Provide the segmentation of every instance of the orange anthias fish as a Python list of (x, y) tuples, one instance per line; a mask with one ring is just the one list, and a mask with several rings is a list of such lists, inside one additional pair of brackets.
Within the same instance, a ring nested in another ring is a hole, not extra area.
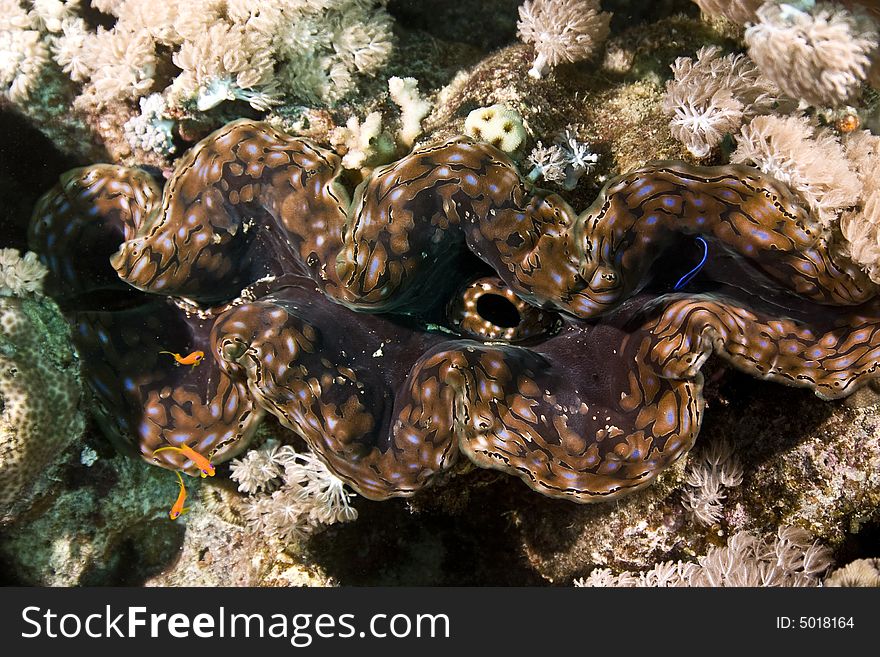
[(194, 367), (198, 366), (204, 357), (204, 352), (200, 350), (196, 350), (184, 356), (174, 352), (166, 351), (160, 351), (159, 354), (168, 354), (172, 356), (178, 365), (190, 365)]
[(153, 455), (164, 450), (173, 450), (180, 453), (193, 462), (201, 471), (201, 477), (215, 476), (215, 468), (208, 458), (197, 452), (189, 446), (184, 444), (178, 447), (172, 446), (161, 447), (153, 451)]
[(184, 504), (186, 499), (186, 489), (180, 472), (175, 472), (178, 478), (180, 487), (179, 493), (177, 498), (169, 513), (170, 520), (176, 520), (181, 515), (189, 510), (189, 508), (184, 508)]

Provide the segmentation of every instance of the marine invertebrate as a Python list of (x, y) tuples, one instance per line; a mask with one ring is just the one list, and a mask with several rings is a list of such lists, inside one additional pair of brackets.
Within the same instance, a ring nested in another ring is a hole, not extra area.
[[(350, 96), (364, 79), (373, 76), (387, 63), (393, 45), (392, 19), (385, 10), (386, 0), (269, 0), (255, 4), (236, 0), (123, 0), (105, 3), (4, 0), (0, 6), (0, 97), (5, 98), (62, 148), (86, 159), (143, 161), (137, 153), (132, 157), (128, 144), (167, 158), (172, 146), (166, 121), (173, 116), (175, 120), (218, 121), (203, 114), (230, 102), (246, 103), (262, 113), (278, 105), (332, 105)], [(151, 99), (138, 117), (131, 111), (144, 99)], [(168, 111), (154, 112), (160, 96)], [(117, 117), (108, 122), (107, 113)]]
[(689, 465), (686, 477), (686, 483), (690, 488), (685, 493), (684, 504), (701, 524), (709, 526), (721, 520), (722, 503), (726, 496), (724, 489), (738, 486), (742, 483), (743, 469), (733, 450), (733, 446), (725, 439), (716, 439), (710, 443), (709, 447), (699, 453)]
[(750, 56), (764, 74), (771, 79), (788, 95), (814, 105), (835, 106), (845, 103), (858, 92), (871, 67), (871, 59), (878, 47), (878, 27), (874, 20), (862, 12), (849, 10), (835, 3), (826, 2), (779, 3), (767, 2), (756, 10), (757, 21), (746, 29), (745, 37)]
[(44, 279), (49, 270), (39, 261), (37, 254), (29, 251), (23, 257), (17, 249), (5, 248), (0, 250), (0, 296), (22, 296), (29, 293), (41, 293)]
[(528, 0), (519, 8), (518, 37), (525, 42), (534, 44), (537, 55), (529, 72), (530, 77), (540, 78), (546, 75), (550, 69), (563, 62), (573, 62), (589, 58), (608, 37), (611, 13), (602, 12), (598, 0)]
[(371, 75), (386, 61), (391, 49), (390, 18), (379, 3), (356, 0), (331, 0), (317, 4), (300, 0), (275, 0), (257, 5), (223, 0), (197, 0), (185, 3), (174, 0), (157, 5), (141, 0), (128, 0), (105, 7), (117, 20), (109, 30), (90, 31), (82, 20), (68, 23), (57, 40), (64, 59), (60, 61), (75, 79), (85, 83), (85, 96), (97, 105), (122, 97), (135, 99), (157, 90), (155, 73), (162, 57), (171, 59), (180, 72), (165, 90), (167, 98), (178, 108), (193, 104), (203, 112), (225, 101), (240, 99), (263, 111), (282, 98), (327, 102), (339, 100), (354, 88), (357, 75)]
[(239, 490), (256, 492), (260, 488), (271, 484), (279, 489), (269, 494), (259, 494), (246, 498), (244, 514), (249, 526), (272, 538), (285, 541), (295, 536), (307, 534), (327, 525), (355, 520), (359, 514), (349, 503), (354, 494), (344, 490), (344, 483), (313, 455), (306, 453), (297, 453), (290, 445), (280, 446), (277, 441), (271, 440), (258, 450), (252, 450), (238, 468), (240, 485)]
[(230, 478), (238, 483), (238, 490), (247, 494), (256, 493), (265, 490), (271, 490), (276, 487), (278, 483), (277, 479), (283, 474), (283, 465), (277, 456), (281, 445), (277, 440), (269, 439), (264, 445), (257, 449), (251, 449), (240, 459), (233, 459), (230, 465)]
[(579, 139), (573, 130), (569, 127), (558, 136), (556, 143), (561, 150), (566, 163), (564, 171), (565, 177), (562, 185), (564, 189), (571, 190), (575, 188), (581, 177), (594, 169), (599, 160), (599, 155), (591, 151), (589, 145)]
[(880, 587), (880, 559), (859, 559), (832, 571), (825, 579), (822, 585), (830, 587)]
[(674, 137), (683, 143), (695, 157), (704, 158), (728, 134), (736, 132), (744, 122), (757, 115), (769, 113), (780, 99), (781, 94), (776, 85), (758, 71), (757, 67), (743, 54), (721, 55), (718, 47), (703, 47), (697, 53), (696, 60), (688, 57), (678, 57), (672, 66), (674, 78), (667, 82), (662, 108), (665, 113), (671, 117), (670, 128)]
[(336, 149), (343, 153), (342, 164), (346, 169), (358, 169), (385, 162), (393, 155), (395, 148), (393, 139), (382, 130), (382, 118), (380, 112), (371, 112), (361, 121), (355, 116), (349, 117), (345, 126), (337, 126), (331, 133), (330, 138), (331, 142)]
[(651, 570), (635, 574), (628, 571), (616, 575), (606, 568), (595, 569), (588, 577), (575, 580), (574, 585), (580, 587), (677, 587), (686, 586), (741, 587), (819, 586), (822, 575), (832, 563), (830, 550), (814, 542), (809, 532), (795, 527), (781, 527), (775, 537), (765, 540), (746, 532), (740, 532), (730, 537), (726, 546), (712, 548), (695, 562), (661, 562)]
[[(86, 360), (101, 365), (88, 374), (117, 432), (149, 458), (160, 445), (196, 444), (199, 452), (219, 463), (243, 449), (264, 409), (301, 436), (332, 474), (372, 500), (416, 493), (464, 454), (478, 465), (510, 472), (544, 494), (580, 501), (609, 499), (643, 487), (691, 447), (703, 414), (701, 365), (713, 353), (754, 376), (812, 389), (822, 398), (842, 398), (876, 376), (880, 352), (877, 289), (854, 264), (835, 261), (820, 237), (819, 226), (780, 183), (748, 166), (705, 168), (658, 162), (610, 181), (592, 206), (578, 216), (560, 197), (531, 188), (504, 152), (464, 137), (424, 147), (375, 173), (352, 194), (341, 185), (341, 159), (333, 152), (260, 123), (238, 120), (217, 131), (185, 155), (162, 195), (143, 172), (100, 165), (70, 172), (36, 209), (31, 238), (70, 295), (100, 289), (128, 294), (132, 308), (73, 314)], [(678, 274), (693, 270), (693, 236), (700, 236), (713, 255), (696, 277), (678, 292), (652, 266), (673, 246)], [(210, 354), (198, 368), (175, 368), (154, 354), (171, 343)], [(110, 257), (118, 278), (70, 250), (70, 233)], [(194, 465), (165, 451), (166, 467), (191, 470)], [(132, 331), (135, 322), (146, 323), (150, 331)]]
[(140, 115), (133, 117), (123, 125), (123, 131), (126, 138), (133, 148), (138, 148), (145, 151), (151, 151), (163, 156), (167, 156), (174, 153), (176, 148), (173, 142), (173, 133), (174, 121), (166, 116), (168, 109), (166, 101), (161, 94), (153, 94), (140, 99), (139, 103), (141, 111)]
[(31, 17), (14, 0), (5, 0), (2, 5), (2, 18), (0, 18), (0, 89), (14, 102), (21, 102), (29, 98), (34, 92), (38, 84), (42, 70), (49, 60), (49, 51), (47, 45), (42, 41), (41, 34), (32, 23)]
[(430, 103), (420, 97), (418, 87), (418, 82), (414, 77), (402, 78), (396, 76), (389, 78), (388, 83), (390, 97), (401, 109), (400, 126), (397, 136), (401, 144), (410, 148), (421, 133), (421, 122), (429, 113), (431, 109)]
[(3, 0), (0, 4), (0, 99), (29, 117), (36, 127), (60, 147), (89, 158), (99, 157), (100, 151), (93, 146), (88, 129), (80, 118), (71, 114), (70, 106), (76, 94), (76, 86), (54, 59), (58, 35), (51, 31), (58, 27), (56, 19), (74, 9), (73, 2), (59, 7), (61, 13), (54, 16), (42, 10), (46, 8), (46, 3), (22, 3), (17, 0)]
[(513, 153), (525, 141), (526, 133), (521, 114), (501, 104), (497, 104), (487, 107), (475, 109), (469, 113), (465, 121), (465, 133), (471, 137), (491, 144), (506, 153)]
[(528, 176), (530, 180), (536, 181), (539, 177), (549, 182), (562, 182), (565, 178), (565, 172), (566, 160), (564, 150), (557, 144), (552, 144), (546, 147), (539, 140), (535, 147), (529, 154), (527, 160), (534, 166)]

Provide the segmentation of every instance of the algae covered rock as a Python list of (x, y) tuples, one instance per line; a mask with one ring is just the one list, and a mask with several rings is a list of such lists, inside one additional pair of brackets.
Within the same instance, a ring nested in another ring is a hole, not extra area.
[(45, 586), (112, 585), (136, 584), (173, 561), (182, 540), (184, 524), (168, 520), (168, 511), (177, 494), (177, 480), (167, 472), (122, 455), (98, 455), (88, 452), (92, 458), (72, 458), (59, 469), (57, 481), (43, 498), (4, 532), (0, 540), (0, 560), (8, 573), (13, 573), (18, 583)]

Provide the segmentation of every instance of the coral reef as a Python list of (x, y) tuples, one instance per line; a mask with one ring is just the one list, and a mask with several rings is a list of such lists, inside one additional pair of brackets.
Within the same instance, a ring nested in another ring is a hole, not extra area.
[(422, 132), (421, 122), (429, 114), (431, 107), (430, 103), (419, 96), (418, 81), (413, 77), (402, 78), (394, 76), (388, 79), (389, 93), (392, 99), (401, 108), (400, 127), (398, 134), (398, 141), (407, 148), (411, 147)]
[(545, 148), (540, 140), (528, 156), (528, 161), (535, 167), (528, 175), (528, 179), (535, 181), (540, 177), (546, 181), (560, 183), (563, 189), (570, 190), (574, 189), (583, 175), (594, 170), (600, 156), (592, 152), (587, 144), (578, 140), (572, 130), (566, 129), (551, 146)]
[(851, 168), (842, 145), (830, 130), (816, 127), (805, 117), (790, 116), (784, 117), (770, 115), (756, 118), (743, 127), (737, 138), (737, 148), (731, 155), (731, 161), (755, 166), (788, 186), (805, 202), (821, 225), (827, 230), (835, 224), (843, 210), (856, 205), (861, 192), (861, 183)]
[(716, 440), (690, 460), (685, 482), (689, 488), (686, 492), (683, 505), (692, 512), (697, 521), (706, 526), (710, 526), (721, 521), (722, 504), (726, 497), (724, 489), (740, 486), (743, 478), (742, 466), (731, 445), (727, 440)]
[[(87, 158), (99, 158), (103, 152), (94, 142), (89, 128), (83, 117), (70, 112), (70, 107), (76, 95), (76, 84), (61, 70), (61, 66), (54, 60), (56, 32), (62, 28), (57, 16), (46, 15), (47, 3), (38, 3), (29, 10), (18, 0), (3, 0), (0, 4), (0, 102), (5, 108), (11, 106), (24, 114), (60, 148)], [(66, 15), (76, 3), (57, 4), (56, 8)]]
[[(277, 545), (250, 529), (226, 519), (202, 501), (196, 503), (187, 518), (186, 531), (174, 563), (158, 572), (148, 574), (144, 581), (144, 586), (252, 586), (275, 587), (306, 586), (331, 586), (337, 583), (322, 571), (319, 566), (294, 553), (278, 549)], [(202, 483), (199, 496), (208, 497), (211, 485)], [(228, 512), (229, 499), (222, 499), (223, 512)]]
[(361, 121), (355, 116), (350, 117), (345, 126), (335, 127), (330, 136), (330, 141), (333, 145), (342, 155), (341, 164), (345, 169), (359, 169), (373, 166), (388, 161), (394, 152), (394, 143), (382, 130), (382, 118), (379, 112), (372, 112)]
[[(82, 405), (95, 416), (83, 439), (56, 450), (21, 489), (0, 539), (0, 568), (8, 580), (43, 584), (254, 585), (570, 583), (578, 577), (612, 585), (834, 584), (821, 578), (832, 550), (839, 564), (872, 556), (878, 518), (876, 371), (880, 238), (877, 189), (877, 10), (863, 3), (672, 0), (653, 3), (534, 0), (517, 10), (518, 0), (455, 3), (348, 0), (206, 0), (152, 4), (140, 0), (0, 1), (0, 104), (18, 153), (0, 173), (5, 245), (38, 249), (50, 275), (31, 256), (0, 252), (0, 302), (43, 303), (41, 287), (64, 309), (90, 394)], [(118, 449), (170, 470), (197, 475), (196, 463), (158, 446), (189, 445), (216, 463), (216, 478), (185, 478), (191, 512), (169, 522), (177, 475), (112, 453), (99, 428)], [(71, 171), (38, 207), (28, 242), (23, 227), (46, 173), (96, 161), (115, 162)], [(64, 164), (21, 126), (27, 116), (78, 160)], [(807, 42), (766, 61), (794, 33), (828, 37), (817, 54)], [(510, 141), (501, 121), (473, 125), (490, 107), (516, 120)], [(870, 580), (871, 569), (853, 567), (839, 576), (844, 584)], [(42, 176), (26, 174), (29, 159), (49, 159)]]
[(877, 85), (880, 68), (879, 32), (880, 28), (880, 9), (869, 0), (844, 0), (840, 2), (764, 0), (693, 0), (707, 15), (720, 16), (747, 27), (744, 37), (751, 57), (761, 71), (787, 95), (813, 105), (834, 106), (846, 103), (859, 94), (864, 80)]
[(690, 562), (714, 545), (723, 545), (728, 537), (743, 531), (767, 541), (783, 525), (808, 530), (818, 541), (839, 555), (854, 535), (867, 531), (865, 551), (874, 552), (870, 535), (877, 522), (880, 499), (880, 443), (874, 438), (880, 430), (880, 416), (876, 405), (853, 409), (847, 404), (820, 404), (802, 391), (772, 388), (769, 384), (758, 384), (738, 374), (714, 372), (716, 380), (700, 437), (692, 454), (696, 459), (720, 437), (732, 443), (742, 471), (742, 485), (723, 489), (727, 499), (720, 501), (720, 519), (707, 528), (687, 508), (688, 494), (695, 490), (687, 482), (691, 464), (680, 462), (661, 475), (651, 487), (614, 505), (560, 508), (542, 500), (527, 505), (520, 501), (512, 503), (517, 536), (533, 568), (551, 582), (566, 583), (588, 574), (595, 568), (608, 568), (614, 573), (650, 570), (655, 564), (671, 560)]
[(78, 454), (62, 463), (42, 502), (23, 515), (0, 536), (0, 554), (7, 568), (13, 568), (19, 582), (41, 586), (71, 586), (107, 583), (140, 583), (147, 574), (157, 572), (173, 557), (181, 542), (183, 527), (168, 520), (168, 506), (176, 493), (177, 481), (166, 473), (123, 455), (114, 455), (102, 449), (103, 454), (90, 466), (80, 462)]
[(101, 9), (117, 17), (112, 29), (91, 32), (81, 18), (71, 15), (63, 25), (62, 35), (58, 38), (59, 62), (75, 81), (83, 82), (86, 101), (101, 104), (122, 99), (137, 99), (152, 91), (163, 91), (162, 63), (159, 52), (163, 50), (181, 72), (164, 88), (173, 106), (193, 104), (203, 112), (225, 101), (240, 99), (263, 111), (283, 98), (332, 102), (352, 91), (357, 75), (374, 73), (386, 60), (391, 48), (390, 20), (376, 3), (363, 0), (334, 0), (318, 4), (296, 0), (278, 0), (258, 5), (229, 1), (197, 0), (193, 3), (163, 2), (160, 8), (141, 0), (102, 3)]
[(864, 131), (858, 131), (848, 136), (844, 142), (847, 158), (861, 185), (860, 196), (857, 207), (844, 211), (840, 216), (839, 225), (843, 240), (841, 246), (847, 256), (860, 266), (874, 282), (880, 281), (880, 220), (880, 173), (875, 166), (880, 156), (880, 136)]

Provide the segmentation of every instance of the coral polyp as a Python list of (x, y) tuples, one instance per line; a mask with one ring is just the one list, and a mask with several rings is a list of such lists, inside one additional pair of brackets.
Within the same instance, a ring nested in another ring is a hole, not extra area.
[[(102, 403), (108, 428), (151, 461), (156, 448), (189, 444), (219, 463), (244, 449), (264, 411), (303, 438), (332, 473), (370, 499), (413, 495), (465, 456), (479, 466), (511, 473), (542, 494), (584, 502), (612, 499), (645, 486), (692, 447), (704, 414), (701, 367), (712, 353), (753, 376), (811, 389), (825, 399), (844, 397), (877, 376), (880, 348), (878, 288), (856, 266), (834, 260), (817, 224), (783, 185), (750, 166), (699, 167), (673, 162), (654, 163), (610, 181), (590, 208), (578, 215), (561, 197), (533, 187), (508, 156), (490, 145), (461, 137), (418, 149), (350, 190), (342, 182), (340, 157), (330, 150), (254, 121), (240, 120), (213, 133), (183, 157), (163, 191), (142, 171), (100, 165), (70, 173), (38, 204), (30, 240), (51, 267), (61, 297), (76, 295), (79, 301), (71, 317), (90, 383)], [(199, 368), (177, 367), (162, 351), (206, 353)], [(706, 264), (686, 285), (672, 285), (696, 265), (695, 236), (704, 240)], [(165, 467), (193, 471), (194, 465), (170, 449), (160, 459)], [(100, 310), (82, 310), (98, 292), (116, 301)], [(81, 236), (77, 249), (66, 236), (71, 230)], [(106, 258), (96, 269), (95, 252)]]

